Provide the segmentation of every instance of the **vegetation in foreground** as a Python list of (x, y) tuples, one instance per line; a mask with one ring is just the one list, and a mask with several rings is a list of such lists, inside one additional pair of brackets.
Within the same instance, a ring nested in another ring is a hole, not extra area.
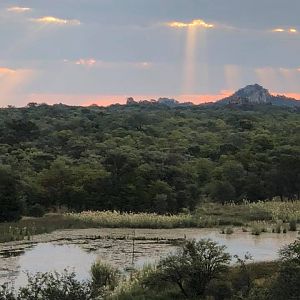
[(221, 246), (210, 240), (201, 240), (197, 242), (193, 240), (184, 243), (178, 252), (160, 260), (157, 266), (147, 266), (138, 271), (134, 271), (128, 276), (122, 276), (120, 272), (109, 265), (97, 262), (92, 265), (91, 272), (91, 280), (84, 282), (78, 282), (75, 274), (66, 272), (62, 274), (54, 273), (39, 274), (29, 277), (28, 285), (22, 288), (14, 293), (8, 285), (3, 285), (0, 289), (0, 300), (89, 300), (106, 299), (112, 300), (171, 299), (240, 300), (298, 300), (300, 293), (300, 239), (280, 250), (280, 258), (279, 262), (261, 263), (248, 263), (252, 260), (250, 255), (246, 255), (244, 259), (236, 257), (237, 262), (234, 266), (230, 265), (231, 259), (224, 246)]
[(50, 214), (36, 218), (30, 217), (22, 218), (19, 222), (0, 223), (0, 242), (28, 239), (37, 234), (48, 233), (60, 229), (101, 228), (107, 227), (110, 228), (148, 228), (163, 229), (196, 227), (200, 228), (219, 227), (224, 228), (220, 231), (227, 234), (233, 233), (235, 229), (230, 226), (241, 226), (245, 231), (249, 231), (253, 234), (258, 235), (265, 232), (283, 233), (289, 231), (297, 231), (297, 225), (300, 221), (300, 201), (269, 201), (264, 202), (236, 204), (232, 203), (223, 205), (215, 203), (207, 203), (200, 206), (192, 213), (187, 212), (175, 215), (170, 214), (166, 215), (161, 215), (153, 213), (124, 213), (113, 211), (89, 211), (78, 213)]
[(18, 220), (22, 215), (39, 216), (55, 207), (63, 206), (72, 211), (101, 210), (143, 212), (163, 214), (169, 213), (176, 214), (186, 210), (192, 211), (205, 202), (223, 203), (228, 202), (240, 203), (245, 199), (249, 201), (268, 200), (277, 197), (293, 200), (300, 198), (300, 160), (299, 135), (300, 121), (298, 109), (274, 107), (270, 105), (231, 107), (211, 107), (207, 106), (171, 107), (161, 104), (145, 103), (120, 106), (116, 105), (105, 108), (101, 107), (73, 107), (30, 103), (27, 107), (0, 109), (0, 222)]

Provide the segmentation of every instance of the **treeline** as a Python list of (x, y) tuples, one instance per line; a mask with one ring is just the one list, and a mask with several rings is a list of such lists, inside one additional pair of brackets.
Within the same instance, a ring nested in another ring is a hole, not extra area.
[(148, 104), (116, 105), (106, 108), (94, 106), (88, 107), (71, 107), (59, 104), (53, 106), (31, 103), (25, 108), (10, 107), (0, 110), (0, 221), (11, 219), (22, 212), (38, 210), (37, 206), (48, 209), (53, 207), (62, 206), (78, 211), (89, 209), (174, 213), (187, 209), (192, 210), (203, 201), (225, 202), (229, 201), (240, 202), (244, 199), (251, 201), (270, 199), (275, 196), (291, 199), (299, 198), (300, 184), (300, 124), (299, 109), (283, 108), (261, 105), (250, 107), (218, 107), (208, 106), (170, 107), (160, 104)]

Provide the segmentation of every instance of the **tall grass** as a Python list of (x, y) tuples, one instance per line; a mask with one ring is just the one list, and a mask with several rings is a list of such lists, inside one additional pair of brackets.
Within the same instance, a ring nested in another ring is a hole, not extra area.
[(21, 240), (26, 239), (30, 240), (33, 235), (53, 232), (53, 231), (58, 229), (87, 228), (86, 224), (79, 222), (75, 222), (67, 217), (63, 215), (57, 214), (49, 214), (39, 218), (22, 218), (20, 221), (16, 222), (0, 223), (0, 242), (5, 242)]
[[(153, 213), (123, 213), (115, 211), (87, 211), (79, 213), (51, 214), (46, 215), (40, 218), (24, 218), (18, 222), (14, 223), (4, 223), (0, 224), (0, 242), (28, 239), (37, 234), (48, 233), (58, 229), (102, 228), (100, 227), (117, 228), (151, 228), (155, 229), (160, 228), (164, 229), (194, 227), (203, 228), (235, 226), (250, 226), (255, 222), (265, 221), (271, 225), (281, 223), (290, 223), (289, 230), (297, 230), (297, 225), (300, 221), (300, 201), (288, 202), (272, 201), (270, 202), (261, 202), (253, 203), (245, 202), (239, 205), (230, 203), (224, 205), (213, 203), (206, 203), (197, 208), (193, 213), (188, 213), (173, 215), (161, 215)], [(254, 232), (262, 232), (260, 226), (254, 226)]]
[(79, 213), (71, 213), (67, 214), (68, 218), (82, 222), (91, 226), (101, 227), (116, 228), (127, 228), (125, 227), (134, 228), (179, 228), (196, 226), (197, 225), (192, 215), (190, 214), (166, 215), (160, 215), (153, 213), (123, 213), (116, 211), (86, 211)]
[(269, 214), (270, 214), (273, 221), (276, 222), (280, 220), (284, 222), (289, 222), (292, 220), (297, 221), (295, 222), (300, 222), (300, 201), (269, 201), (265, 202), (259, 201), (260, 202), (252, 203), (244, 203), (252, 210), (259, 210), (264, 211)]

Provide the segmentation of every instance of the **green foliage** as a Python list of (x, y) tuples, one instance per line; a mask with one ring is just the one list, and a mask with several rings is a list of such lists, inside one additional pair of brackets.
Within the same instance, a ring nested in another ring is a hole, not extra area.
[(289, 222), (289, 230), (292, 231), (297, 231), (297, 221), (295, 219), (291, 219)]
[(275, 281), (271, 290), (271, 294), (274, 299), (280, 300), (289, 299), (294, 300), (299, 299), (300, 291), (300, 284), (299, 286), (300, 278), (300, 239), (291, 244), (284, 247), (280, 250), (280, 255), (281, 265), (277, 279)]
[(28, 208), (27, 209), (27, 215), (33, 217), (43, 217), (45, 215), (45, 211), (44, 207), (37, 203), (33, 205)]
[(28, 282), (26, 286), (21, 288), (15, 293), (4, 285), (0, 290), (0, 299), (3, 300), (88, 300), (97, 299), (92, 296), (91, 288), (89, 284), (90, 283), (80, 282), (75, 278), (75, 273), (68, 273), (66, 270), (63, 274), (55, 273), (38, 273), (34, 276), (28, 275)]
[(219, 300), (232, 299), (233, 293), (231, 282), (223, 280), (212, 280), (208, 285), (206, 291), (206, 295), (212, 296), (214, 300)]
[(100, 261), (96, 261), (91, 267), (91, 273), (92, 283), (93, 287), (97, 290), (102, 289), (114, 290), (117, 286), (119, 282), (120, 278), (120, 272), (116, 269), (109, 265)]
[(282, 261), (285, 262), (292, 262), (300, 265), (300, 239), (299, 239), (295, 241), (295, 242), (284, 247), (280, 250), (280, 256)]
[[(173, 107), (151, 103), (133, 105), (114, 105), (106, 108), (93, 106), (89, 107), (71, 107), (63, 105), (30, 105), (24, 108), (12, 108), (0, 109), (0, 160), (3, 165), (11, 166), (9, 171), (6, 167), (1, 167), (0, 175), (0, 203), (5, 211), (5, 216), (0, 216), (0, 222), (20, 218), (19, 198), (28, 208), (38, 204), (49, 210), (65, 207), (71, 211), (96, 210), (112, 210), (138, 212), (177, 213), (187, 209), (191, 211), (208, 200), (220, 203), (229, 202), (240, 203), (245, 199), (252, 201), (271, 199), (276, 196), (293, 200), (300, 197), (300, 185), (299, 110), (268, 106), (258, 106), (246, 108), (212, 107), (205, 106)], [(10, 178), (10, 183), (2, 178)]]
[(19, 198), (17, 189), (18, 181), (12, 171), (9, 167), (0, 165), (0, 222), (10, 221), (14, 221), (20, 219), (22, 210), (22, 206)]
[(295, 300), (299, 299), (300, 291), (300, 284), (299, 286), (300, 278), (300, 265), (290, 261), (286, 262), (281, 266), (278, 277), (275, 281), (271, 290), (272, 299), (280, 300), (284, 300), (288, 299), (291, 300)]
[(12, 289), (7, 285), (9, 284), (2, 284), (4, 285), (0, 286), (0, 300), (16, 300), (15, 296)]
[(210, 240), (201, 240), (197, 242), (193, 240), (185, 243), (177, 254), (173, 255), (161, 260), (158, 265), (154, 278), (148, 277), (148, 286), (156, 286), (164, 283), (174, 285), (180, 290), (184, 297), (203, 296), (209, 283), (214, 279), (217, 279), (227, 268), (230, 261), (230, 255), (224, 252), (225, 247), (217, 245), (216, 243)]

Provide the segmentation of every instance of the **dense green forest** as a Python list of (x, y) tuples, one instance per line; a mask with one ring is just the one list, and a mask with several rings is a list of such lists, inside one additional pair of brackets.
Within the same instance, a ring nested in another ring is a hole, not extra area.
[(32, 103), (23, 108), (8, 107), (0, 110), (0, 194), (1, 200), (0, 221), (12, 220), (24, 213), (34, 212), (37, 207), (48, 209), (62, 206), (72, 210), (79, 211), (88, 209), (155, 212), (162, 213), (176, 213), (187, 209), (192, 210), (200, 203), (206, 201), (226, 202), (233, 201), (237, 203), (245, 200), (252, 201), (270, 199), (276, 196), (291, 199), (299, 198), (300, 186), (300, 110), (295, 108), (282, 108), (269, 105), (216, 107), (211, 105), (170, 107), (166, 105), (155, 103), (145, 103), (126, 105), (114, 105), (106, 108), (94, 106), (86, 107), (71, 107), (60, 104), (52, 106)]

